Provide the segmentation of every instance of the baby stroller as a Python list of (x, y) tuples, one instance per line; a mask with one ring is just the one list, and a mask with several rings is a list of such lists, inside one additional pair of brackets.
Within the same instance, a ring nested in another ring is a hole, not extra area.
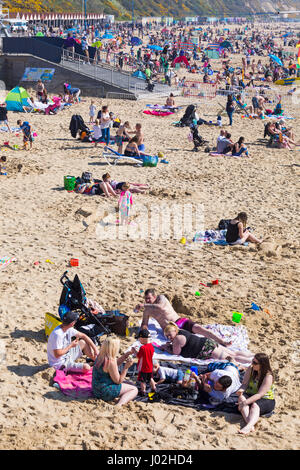
[(198, 126), (195, 124), (191, 124), (190, 127), (191, 132), (192, 136), (192, 140), (194, 144), (194, 149), (191, 151), (198, 152), (198, 148), (204, 144), (207, 143), (199, 134), (198, 131)]
[(154, 88), (155, 85), (154, 85), (153, 81), (149, 78), (147, 78), (147, 83), (146, 90), (150, 92), (153, 92)]
[(184, 116), (181, 119), (176, 125), (177, 127), (181, 127), (190, 126), (194, 123), (194, 120), (196, 120), (196, 106), (194, 105), (189, 105), (186, 109)]
[(125, 335), (127, 326), (128, 317), (122, 314), (118, 311), (111, 311), (103, 313), (93, 314), (88, 306), (88, 300), (84, 289), (77, 274), (75, 276), (72, 282), (67, 275), (67, 271), (65, 271), (60, 280), (63, 286), (58, 309), (61, 320), (68, 310), (79, 311), (80, 315), (75, 325), (75, 329), (89, 336), (95, 344), (100, 344), (100, 337), (103, 335), (109, 335), (113, 333)]

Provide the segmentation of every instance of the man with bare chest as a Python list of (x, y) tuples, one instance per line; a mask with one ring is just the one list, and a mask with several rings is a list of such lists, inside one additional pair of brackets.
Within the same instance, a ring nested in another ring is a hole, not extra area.
[(148, 328), (149, 319), (152, 317), (157, 321), (163, 330), (164, 330), (168, 323), (171, 322), (175, 323), (179, 328), (191, 332), (189, 333), (199, 334), (211, 339), (224, 346), (231, 346), (231, 342), (227, 343), (209, 330), (205, 328), (188, 318), (179, 316), (172, 306), (168, 299), (163, 295), (156, 295), (155, 289), (147, 289), (145, 292), (145, 304), (138, 304), (135, 309), (137, 311), (144, 309), (143, 317), (142, 319), (141, 328)]

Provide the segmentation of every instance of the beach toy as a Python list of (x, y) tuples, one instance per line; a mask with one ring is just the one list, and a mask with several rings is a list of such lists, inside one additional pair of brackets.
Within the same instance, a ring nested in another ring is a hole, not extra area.
[(200, 297), (202, 294), (198, 291), (196, 291), (195, 294), (195, 296)]
[(79, 266), (79, 260), (77, 259), (72, 259), (74, 258), (70, 259), (70, 266), (76, 267), (74, 266)]
[(35, 265), (39, 265), (39, 261), (35, 261), (34, 264)]
[(148, 397), (150, 401), (152, 401), (155, 395), (155, 392), (150, 392), (149, 394), (148, 392)]
[(55, 263), (50, 260), (48, 259), (47, 258), (45, 262), (50, 264), (54, 264)]
[(210, 287), (209, 286), (201, 282), (200, 283), (200, 284), (206, 287)]
[(213, 280), (212, 283), (212, 285), (218, 285), (218, 280)]
[(37, 137), (37, 133), (35, 131), (33, 134), (33, 137)]
[(243, 315), (242, 313), (235, 311), (233, 312), (232, 313), (232, 321), (236, 323), (240, 323), (241, 320)]
[(140, 289), (140, 294), (145, 292), (144, 291), (144, 290)]
[(73, 191), (75, 189), (76, 179), (75, 177), (68, 175), (66, 176), (64, 176), (64, 188), (68, 191)]
[(187, 241), (185, 237), (182, 237), (180, 241), (181, 244), (186, 244), (186, 240)]
[(261, 307), (260, 307), (253, 302), (251, 304), (251, 309), (257, 311), (261, 310)]

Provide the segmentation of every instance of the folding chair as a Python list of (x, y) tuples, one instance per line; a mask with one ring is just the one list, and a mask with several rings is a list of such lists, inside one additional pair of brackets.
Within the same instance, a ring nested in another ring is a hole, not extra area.
[[(142, 166), (143, 162), (143, 157), (132, 157), (120, 154), (116, 151), (106, 146), (105, 146), (103, 150), (102, 156), (105, 160), (107, 164), (112, 165), (112, 164), (116, 165), (118, 162), (127, 161), (138, 164), (138, 165)], [(113, 163), (110, 163), (109, 159), (113, 161)]]

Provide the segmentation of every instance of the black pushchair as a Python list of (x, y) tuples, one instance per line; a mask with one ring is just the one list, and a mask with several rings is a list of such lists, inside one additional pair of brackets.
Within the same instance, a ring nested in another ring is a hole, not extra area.
[(207, 142), (199, 134), (197, 125), (193, 124), (190, 125), (190, 126), (194, 147), (193, 151), (197, 152), (199, 147), (203, 145), (203, 144)]
[(100, 337), (104, 335), (109, 335), (113, 333), (125, 335), (128, 321), (128, 316), (122, 314), (118, 311), (110, 311), (103, 313), (93, 314), (88, 306), (86, 294), (77, 274), (75, 276), (72, 282), (67, 275), (67, 271), (65, 271), (60, 280), (63, 286), (63, 289), (60, 297), (59, 306), (59, 315), (62, 320), (67, 310), (78, 311), (80, 316), (75, 325), (75, 329), (89, 336), (95, 344), (100, 344)]
[(184, 116), (181, 119), (176, 125), (177, 127), (181, 127), (190, 126), (193, 124), (196, 119), (196, 106), (194, 105), (189, 105), (186, 109)]
[(153, 92), (155, 85), (151, 79), (149, 78), (147, 78), (146, 82), (147, 80), (147, 83), (146, 90), (150, 92)]

